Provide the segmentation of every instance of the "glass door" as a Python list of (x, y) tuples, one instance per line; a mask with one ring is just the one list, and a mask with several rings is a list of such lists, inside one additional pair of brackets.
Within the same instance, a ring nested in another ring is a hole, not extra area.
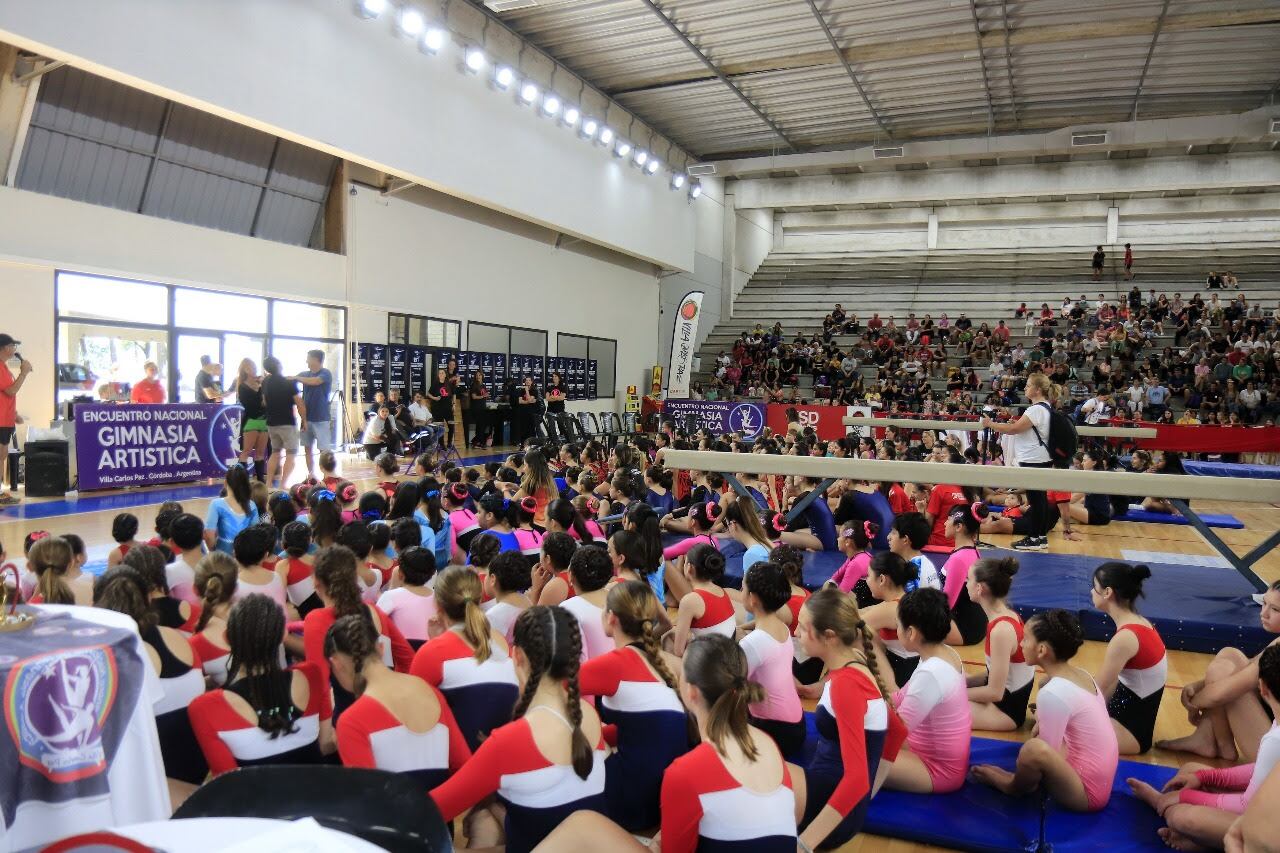
[[(205, 402), (195, 397), (195, 380), (202, 367), (202, 360), (207, 359), (212, 364), (221, 364), (222, 354), (222, 339), (216, 336), (187, 334), (178, 334), (176, 349), (177, 402)], [(225, 386), (225, 377), (222, 381)]]

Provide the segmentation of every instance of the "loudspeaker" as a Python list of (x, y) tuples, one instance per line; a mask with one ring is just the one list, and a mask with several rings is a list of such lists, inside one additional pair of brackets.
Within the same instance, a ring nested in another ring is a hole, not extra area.
[(69, 443), (64, 441), (30, 441), (24, 446), (26, 495), (30, 497), (63, 497), (69, 488)]

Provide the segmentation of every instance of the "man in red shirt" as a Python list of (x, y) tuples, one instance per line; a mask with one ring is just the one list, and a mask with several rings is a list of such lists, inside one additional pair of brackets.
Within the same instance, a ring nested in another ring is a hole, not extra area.
[(166, 400), (166, 395), (164, 387), (157, 378), (159, 370), (157, 365), (153, 362), (147, 362), (144, 366), (146, 377), (133, 385), (130, 396), (131, 402), (137, 404), (163, 404)]
[[(3, 483), (8, 471), (8, 458), (9, 448), (18, 422), (16, 404), (16, 397), (32, 369), (31, 364), (17, 354), (17, 345), (21, 343), (9, 335), (0, 333), (0, 506), (16, 504), (20, 499), (4, 490)], [(20, 363), (19, 374), (15, 379), (8, 367), (8, 363), (16, 357)]]

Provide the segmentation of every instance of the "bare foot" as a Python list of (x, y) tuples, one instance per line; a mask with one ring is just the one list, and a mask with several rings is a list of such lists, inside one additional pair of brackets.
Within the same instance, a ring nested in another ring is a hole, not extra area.
[(970, 773), (971, 778), (980, 783), (985, 784), (1008, 795), (1011, 783), (1014, 777), (1014, 773), (993, 765), (976, 765), (971, 768)]
[(1159, 801), (1163, 795), (1152, 786), (1144, 781), (1134, 778), (1127, 778), (1126, 782), (1133, 793), (1135, 797), (1154, 810), (1158, 811)]
[(1201, 736), (1198, 732), (1180, 738), (1161, 740), (1155, 744), (1159, 748), (1174, 751), (1186, 752), (1210, 759), (1221, 757), (1235, 760), (1235, 756), (1220, 756), (1218, 747), (1211, 734), (1207, 737)]
[(1198, 844), (1188, 837), (1168, 828), (1162, 828), (1156, 831), (1164, 843), (1170, 848), (1181, 851), (1204, 851), (1209, 849)]

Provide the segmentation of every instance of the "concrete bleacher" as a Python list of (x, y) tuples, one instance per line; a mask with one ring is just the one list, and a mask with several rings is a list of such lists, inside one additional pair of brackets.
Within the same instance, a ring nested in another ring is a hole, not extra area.
[[(808, 254), (802, 257), (772, 252), (735, 299), (731, 318), (718, 323), (699, 347), (700, 367), (693, 381), (709, 382), (717, 354), (758, 323), (768, 328), (781, 321), (784, 340), (820, 332), (822, 320), (838, 302), (848, 314), (856, 313), (864, 330), (874, 312), (904, 327), (909, 312), (921, 320), (930, 314), (936, 323), (945, 312), (953, 324), (963, 312), (975, 327), (1004, 320), (1011, 330), (1011, 340), (1031, 349), (1038, 336), (1024, 334), (1024, 321), (1013, 319), (1013, 311), (1023, 302), (1036, 311), (1045, 302), (1057, 312), (1064, 296), (1094, 300), (1100, 292), (1117, 302), (1136, 284), (1146, 298), (1151, 287), (1170, 296), (1179, 291), (1185, 300), (1198, 291), (1208, 300), (1203, 280), (1209, 270), (1232, 270), (1251, 305), (1260, 300), (1268, 314), (1280, 301), (1280, 252), (1259, 254), (1256, 246), (1235, 253), (1229, 244), (1210, 247), (1180, 247), (1175, 251), (1138, 253), (1133, 281), (1123, 280), (1122, 252), (1110, 250), (1102, 280), (1092, 281), (1089, 265), (1092, 246), (1069, 252), (981, 252), (909, 253), (905, 255), (841, 253), (827, 257)], [(1175, 344), (1172, 330), (1166, 325), (1166, 334), (1155, 338), (1151, 346), (1158, 349)], [(861, 335), (835, 335), (832, 341), (843, 348), (851, 347)], [(864, 379), (874, 378), (874, 366), (863, 365)], [(1236, 291), (1220, 291), (1223, 302), (1236, 298)], [(945, 390), (945, 378), (933, 381), (934, 390)], [(952, 353), (947, 365), (958, 366), (962, 358)], [(985, 365), (977, 365), (980, 379), (985, 377)], [(810, 387), (805, 378), (799, 388)]]

